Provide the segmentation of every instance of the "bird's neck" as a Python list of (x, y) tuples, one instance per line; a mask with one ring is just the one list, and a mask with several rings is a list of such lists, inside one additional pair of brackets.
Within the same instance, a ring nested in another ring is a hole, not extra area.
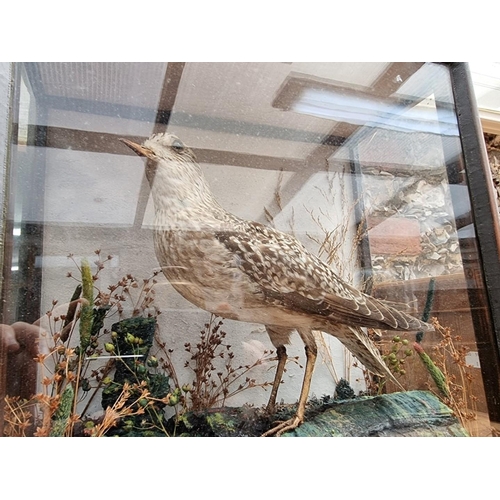
[(163, 221), (169, 226), (196, 226), (201, 218), (208, 223), (224, 219), (227, 213), (219, 204), (212, 193), (199, 165), (195, 164), (190, 168), (184, 168), (177, 171), (167, 171), (158, 169), (151, 186), (157, 221)]

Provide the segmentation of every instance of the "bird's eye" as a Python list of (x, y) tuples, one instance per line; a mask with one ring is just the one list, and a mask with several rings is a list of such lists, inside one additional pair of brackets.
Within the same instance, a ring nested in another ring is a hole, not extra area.
[(180, 140), (176, 139), (172, 144), (172, 146), (171, 146), (175, 151), (179, 152), (183, 150), (184, 149), (184, 145), (183, 144)]

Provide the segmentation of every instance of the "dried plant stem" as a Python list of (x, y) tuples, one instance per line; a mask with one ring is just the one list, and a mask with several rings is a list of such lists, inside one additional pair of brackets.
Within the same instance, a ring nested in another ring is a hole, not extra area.
[(54, 421), (52, 424), (49, 436), (54, 437), (63, 436), (65, 432), (70, 419), (72, 407), (74, 396), (74, 391), (72, 386), (69, 382), (66, 387), (61, 397), (58, 408), (54, 416)]
[(330, 347), (326, 343), (324, 335), (320, 331), (314, 332), (317, 343), (322, 357), (336, 385), (340, 381), (340, 377), (338, 376), (332, 356)]
[(145, 389), (142, 390), (140, 394), (131, 400), (132, 392), (130, 384), (124, 383), (121, 393), (115, 402), (112, 407), (108, 407), (105, 412), (102, 422), (96, 426), (92, 433), (92, 437), (100, 437), (105, 435), (112, 427), (116, 426), (120, 419), (126, 416), (130, 416), (144, 414), (146, 408), (137, 403), (142, 399), (148, 399), (149, 391)]
[(459, 347), (460, 336), (453, 336), (450, 328), (441, 326), (438, 320), (433, 318), (432, 323), (437, 333), (441, 335), (441, 341), (432, 348), (434, 361), (435, 365), (440, 369), (447, 388), (447, 395), (441, 391), (436, 395), (441, 398), (444, 403), (452, 409), (464, 428), (468, 430), (471, 436), (477, 434), (477, 397), (473, 394), (472, 384), (473, 378), (469, 368), (471, 368), (466, 362), (467, 348), (463, 346)]
[(82, 287), (82, 295), (85, 300), (86, 298), (87, 303), (82, 305), (80, 316), (80, 342), (81, 354), (83, 355), (90, 344), (90, 339), (92, 330), (93, 314), (93, 305), (94, 301), (93, 294), (93, 279), (89, 263), (86, 259), (83, 259), (81, 265)]
[(4, 437), (26, 437), (26, 430), (30, 427), (31, 423), (30, 419), (32, 416), (31, 411), (33, 406), (32, 402), (21, 401), (19, 397), (5, 397), (4, 418)]

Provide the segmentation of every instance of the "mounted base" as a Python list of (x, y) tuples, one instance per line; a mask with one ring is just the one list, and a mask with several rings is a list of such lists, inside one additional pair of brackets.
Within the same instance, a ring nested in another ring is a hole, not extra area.
[[(300, 427), (282, 435), (292, 437), (320, 437), (349, 436), (353, 437), (384, 436), (440, 436), (461, 437), (469, 436), (447, 406), (431, 393), (426, 391), (410, 391), (371, 397), (359, 397), (354, 399), (339, 401), (327, 397), (309, 402), (306, 409), (305, 421)], [(213, 409), (201, 412), (191, 412), (182, 416), (175, 426), (175, 435), (190, 436), (232, 437), (241, 436), (260, 436), (272, 427), (275, 421), (288, 419), (295, 413), (295, 405), (279, 405), (275, 415), (269, 416), (263, 410), (249, 407)]]

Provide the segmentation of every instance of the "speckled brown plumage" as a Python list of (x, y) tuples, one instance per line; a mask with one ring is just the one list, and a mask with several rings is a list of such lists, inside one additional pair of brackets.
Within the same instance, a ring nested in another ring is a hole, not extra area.
[(310, 252), (294, 237), (258, 223), (241, 219), (223, 209), (212, 194), (192, 151), (172, 134), (154, 135), (141, 145), (122, 140), (137, 153), (147, 158), (146, 174), (151, 186), (155, 209), (155, 252), (164, 274), (179, 293), (200, 308), (230, 319), (264, 324), (277, 351), (279, 362), (268, 409), (273, 410), (286, 359), (286, 345), (292, 332), (296, 329), (305, 343), (307, 360), (297, 416), (269, 432), (279, 434), (298, 425), (302, 422), (316, 355), (316, 345), (312, 331), (319, 330), (335, 336), (371, 371), (383, 376), (392, 377), (379, 352), (361, 327), (397, 330), (432, 330), (431, 326), (378, 300), (359, 291), (341, 279), (322, 261)]

